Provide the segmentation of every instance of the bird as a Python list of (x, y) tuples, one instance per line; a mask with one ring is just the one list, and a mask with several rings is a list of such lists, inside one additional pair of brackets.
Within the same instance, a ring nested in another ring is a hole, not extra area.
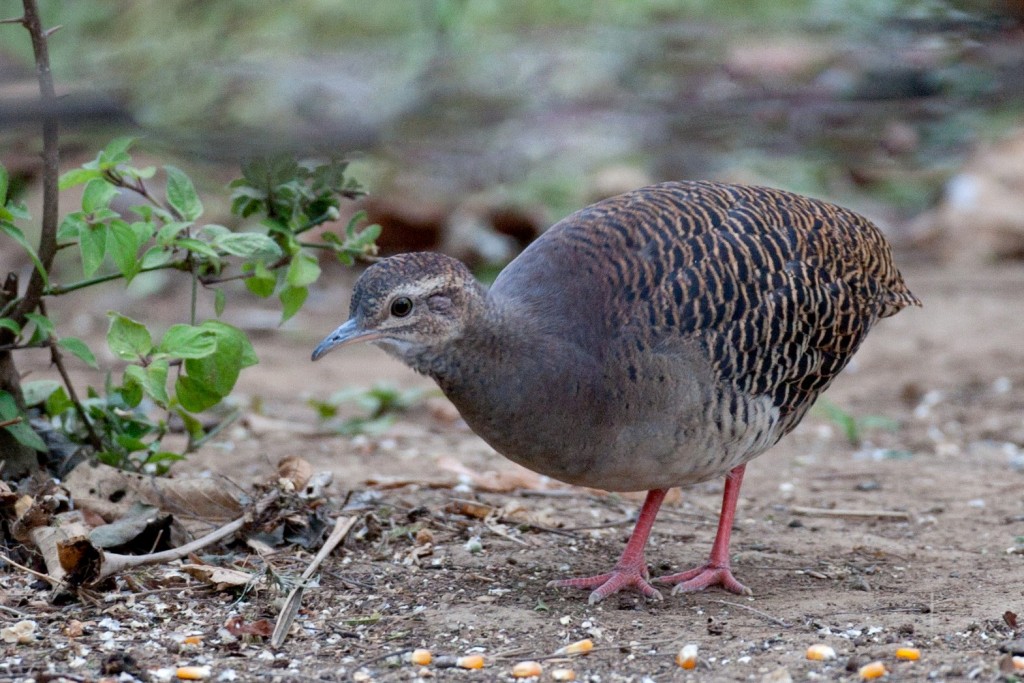
[[(610, 571), (594, 576), (553, 580), (549, 586), (590, 590), (591, 605), (624, 589), (660, 601), (657, 584), (673, 586), (673, 593), (699, 591), (714, 585), (739, 595), (752, 592), (732, 575), (729, 545), (745, 464), (774, 445), (800, 422), (818, 395), (831, 384), (878, 320), (920, 303), (906, 285), (883, 234), (870, 220), (840, 206), (778, 189), (703, 181), (680, 181), (648, 186), (588, 205), (553, 225), (510, 262), (487, 290), (461, 261), (439, 253), (419, 252), (387, 256), (364, 270), (353, 288), (348, 320), (327, 335), (311, 354), (314, 361), (334, 349), (357, 342), (370, 342), (436, 382), (471, 429), (502, 455), (534, 471), (566, 483), (616, 492), (647, 491), (622, 555)], [(719, 523), (708, 561), (695, 569), (651, 579), (644, 549), (667, 490), (722, 477), (726, 477)]]

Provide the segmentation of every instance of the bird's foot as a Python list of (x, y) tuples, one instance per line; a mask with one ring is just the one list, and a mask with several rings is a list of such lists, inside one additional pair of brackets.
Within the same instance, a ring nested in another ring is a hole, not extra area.
[(752, 591), (735, 579), (728, 565), (723, 566), (710, 563), (703, 566), (681, 573), (659, 577), (653, 580), (661, 584), (675, 584), (672, 590), (672, 594), (701, 591), (710, 586), (719, 585), (727, 591), (741, 595), (753, 595)]
[(548, 583), (548, 587), (594, 589), (587, 600), (591, 606), (622, 589), (631, 589), (652, 600), (661, 600), (663, 595), (649, 583), (646, 568), (642, 566), (635, 566), (631, 565), (616, 566), (611, 572), (595, 576), (552, 581)]

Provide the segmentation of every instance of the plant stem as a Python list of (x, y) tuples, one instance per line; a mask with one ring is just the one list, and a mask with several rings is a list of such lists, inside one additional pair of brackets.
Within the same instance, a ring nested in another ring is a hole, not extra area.
[[(63, 357), (58, 348), (56, 338), (51, 335), (48, 339), (48, 345), (50, 349), (51, 359), (63, 381), (69, 397), (79, 418), (85, 427), (90, 445), (98, 452), (103, 450), (103, 444), (88, 418), (63, 362)], [(40, 300), (39, 305), (41, 314), (47, 315), (44, 301)]]
[[(56, 97), (48, 55), (47, 32), (43, 29), (36, 0), (23, 0), (24, 15), (23, 23), (31, 37), (43, 110), (48, 113), (43, 118), (43, 201), (40, 239), (37, 253), (44, 272), (49, 273), (57, 250), (57, 233), (59, 217), (59, 166), (58, 121), (55, 111)], [(15, 320), (23, 323), (25, 314), (36, 310), (43, 296), (44, 286), (43, 277), (37, 270), (33, 269), (25, 294), (16, 310)]]
[[(88, 287), (93, 285), (120, 279), (124, 277), (122, 273), (118, 272), (100, 276), (84, 280), (67, 285), (60, 285), (52, 286), (44, 290), (43, 294), (46, 296), (57, 296)], [(182, 262), (175, 261), (169, 263), (143, 268), (138, 273), (143, 273), (166, 269), (175, 269), (180, 270), (184, 267)]]

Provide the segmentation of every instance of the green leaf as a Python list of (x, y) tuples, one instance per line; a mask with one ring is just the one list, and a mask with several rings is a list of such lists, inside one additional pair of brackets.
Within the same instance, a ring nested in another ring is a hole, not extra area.
[(92, 213), (100, 209), (104, 209), (108, 207), (110, 202), (118, 193), (118, 189), (102, 178), (96, 178), (89, 181), (86, 185), (83, 195), (81, 204), (83, 212), (88, 213)]
[(114, 220), (109, 225), (106, 243), (106, 250), (128, 284), (141, 270), (141, 262), (136, 258), (141, 243), (135, 230), (126, 222), (122, 220)]
[(237, 354), (240, 369), (258, 364), (259, 360), (251, 343), (245, 333), (240, 329), (224, 322), (216, 320), (206, 320), (198, 326), (212, 332), (217, 336), (219, 349), (223, 345), (228, 345), (228, 353)]
[(190, 238), (179, 238), (173, 242), (174, 246), (187, 250), (197, 255), (204, 256), (216, 263), (220, 261), (220, 256), (218, 252), (206, 243), (196, 239)]
[(21, 326), (14, 320), (10, 318), (0, 318), (0, 328), (7, 329), (14, 333), (16, 335), (20, 335), (22, 330)]
[(286, 321), (300, 310), (308, 295), (308, 289), (304, 287), (293, 287), (289, 286), (282, 289), (279, 296), (282, 306), (282, 322)]
[(166, 408), (170, 400), (167, 394), (167, 376), (170, 368), (166, 360), (155, 360), (144, 368), (140, 366), (128, 366), (125, 370), (125, 385), (135, 384), (141, 387), (146, 396), (150, 397), (162, 408)]
[(120, 358), (127, 360), (135, 360), (147, 356), (152, 349), (152, 339), (150, 333), (144, 325), (117, 313), (110, 313), (111, 321), (107, 336), (108, 346), (113, 353)]
[(315, 256), (305, 253), (299, 253), (293, 258), (288, 270), (286, 277), (287, 284), (295, 288), (303, 288), (315, 282), (320, 275), (321, 271), (317, 260)]
[(171, 261), (173, 257), (173, 253), (167, 248), (160, 246), (153, 246), (144, 253), (140, 263), (141, 269), (154, 268), (165, 264)]
[(153, 166), (149, 166), (141, 168), (126, 167), (119, 170), (125, 176), (141, 179), (148, 179), (153, 177), (156, 173), (157, 169)]
[(35, 266), (41, 276), (45, 286), (49, 286), (48, 275), (44, 268), (35, 251), (20, 229), (12, 224), (5, 222), (0, 222), (0, 231), (6, 234), (17, 242), (25, 251)]
[(203, 437), (205, 433), (202, 422), (194, 417), (186, 410), (182, 408), (178, 408), (175, 412), (182, 420), (185, 429), (191, 440), (197, 440)]
[(222, 398), (220, 394), (188, 375), (180, 375), (175, 382), (175, 391), (178, 401), (182, 407), (191, 412), (201, 412), (219, 403)]
[(220, 321), (209, 320), (203, 322), (199, 327), (213, 334), (218, 342), (216, 352), (201, 358), (186, 359), (184, 363), (186, 374), (179, 377), (175, 385), (178, 399), (182, 406), (191, 412), (198, 412), (213, 406), (229, 394), (234, 387), (241, 370), (258, 362), (252, 345), (241, 330)]
[[(140, 404), (144, 395), (141, 381), (133, 380), (129, 382), (127, 376), (124, 383), (119, 392), (126, 406), (130, 408), (135, 408)], [(138, 367), (136, 366), (128, 366), (131, 367)]]
[(136, 139), (135, 137), (126, 136), (113, 139), (100, 153), (97, 160), (100, 169), (105, 170), (116, 168), (119, 164), (126, 164), (131, 161), (131, 157), (127, 152)]
[(226, 303), (226, 297), (223, 289), (217, 288), (214, 291), (214, 308), (215, 314), (218, 318), (223, 314)]
[(163, 246), (168, 246), (172, 244), (179, 233), (193, 225), (193, 223), (188, 221), (174, 221), (164, 225), (157, 233), (156, 239), (157, 243)]
[(61, 386), (48, 397), (45, 403), (45, 410), (47, 415), (51, 417), (57, 416), (74, 407), (74, 405), (63, 386)]
[(7, 200), (7, 195), (9, 188), (9, 174), (5, 167), (0, 164), (0, 207), (6, 206)]
[(218, 342), (217, 335), (211, 330), (184, 324), (177, 324), (170, 327), (164, 335), (159, 346), (159, 351), (178, 358), (201, 358), (209, 355), (218, 350)]
[(156, 232), (156, 225), (151, 221), (136, 221), (131, 223), (130, 226), (140, 246), (153, 238)]
[(57, 344), (81, 360), (94, 369), (98, 369), (98, 365), (95, 356), (84, 341), (75, 337), (62, 337)]
[(101, 179), (103, 175), (101, 170), (94, 168), (77, 168), (69, 171), (62, 175), (59, 180), (59, 189), (63, 190), (78, 185), (89, 182), (94, 179)]
[(37, 380), (23, 382), (21, 385), (24, 401), (26, 406), (35, 406), (44, 403), (56, 391), (61, 388), (61, 384), (55, 380)]
[(277, 280), (276, 276), (261, 262), (257, 262), (254, 267), (254, 271), (252, 276), (245, 279), (245, 284), (248, 290), (257, 296), (264, 298), (268, 297), (272, 295), (276, 286)]
[(103, 224), (93, 224), (85, 227), (79, 234), (79, 243), (81, 255), (83, 272), (86, 277), (92, 277), (102, 263), (105, 255), (108, 230), (107, 226)]
[(47, 317), (37, 313), (26, 313), (25, 318), (34, 324), (35, 329), (28, 343), (33, 345), (42, 343), (54, 335), (54, 323)]
[(245, 258), (279, 258), (282, 254), (282, 250), (275, 241), (268, 236), (260, 233), (249, 232), (231, 233), (215, 238), (212, 243), (214, 247), (228, 254)]
[(211, 243), (215, 243), (221, 237), (232, 234), (231, 232), (227, 227), (217, 224), (204, 224), (198, 231), (197, 236)]
[(115, 440), (123, 449), (129, 453), (146, 450), (149, 445), (140, 439), (124, 434), (118, 434), (115, 438)]
[[(20, 443), (41, 452), (47, 452), (47, 448), (40, 436), (29, 426), (28, 421), (24, 419), (20, 422), (3, 427)], [(0, 420), (9, 420), (24, 416), (20, 412), (13, 396), (7, 392), (0, 389)]]
[(6, 220), (18, 219), (25, 220), (29, 219), (31, 217), (24, 202), (18, 202), (11, 200), (9, 200), (4, 208), (5, 216), (9, 216)]
[(85, 216), (82, 212), (74, 212), (65, 216), (58, 229), (57, 238), (59, 241), (72, 240), (78, 239), (82, 231), (88, 228), (88, 222)]
[(189, 177), (181, 170), (173, 166), (167, 165), (164, 169), (168, 177), (166, 191), (167, 201), (180, 215), (185, 220), (193, 221), (199, 218), (203, 211), (203, 207), (193, 184)]
[(146, 378), (143, 387), (147, 394), (160, 406), (166, 408), (169, 403), (169, 397), (167, 391), (166, 385), (169, 372), (169, 365), (167, 361), (163, 360), (154, 360), (145, 370), (145, 374)]

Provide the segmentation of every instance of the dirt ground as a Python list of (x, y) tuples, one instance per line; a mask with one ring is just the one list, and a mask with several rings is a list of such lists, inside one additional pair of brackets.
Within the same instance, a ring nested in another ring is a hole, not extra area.
[[(297, 323), (256, 336), (261, 364), (243, 376), (240, 394), (260, 400), (261, 416), (243, 421), (177, 472), (209, 471), (244, 486), (267, 476), (281, 457), (295, 454), (334, 474), (333, 495), (361, 518), (344, 544), (323, 566), (319, 587), (309, 590), (289, 640), (275, 651), (259, 640), (233, 639), (221, 628), (232, 615), (250, 622), (277, 617), (280, 593), (269, 588), (246, 594), (215, 592), (195, 581), (155, 588), (149, 582), (167, 568), (145, 570), (95, 602), (52, 607), (21, 573), (1, 573), (2, 604), (39, 623), (34, 644), (0, 644), (0, 680), (29, 680), (30, 672), (62, 672), (80, 681), (123, 670), (136, 674), (184, 664), (209, 665), (214, 680), (510, 680), (514, 662), (540, 659), (546, 668), (571, 667), (580, 681), (716, 681), (858, 680), (857, 667), (877, 659), (886, 664), (890, 680), (1013, 680), (999, 668), (1013, 665), (1001, 648), (1024, 637), (1024, 268), (960, 272), (922, 266), (904, 269), (909, 285), (926, 305), (879, 323), (852, 364), (828, 392), (827, 400), (858, 419), (881, 415), (899, 423), (892, 429), (863, 426), (861, 444), (852, 445), (835, 422), (815, 411), (792, 435), (748, 467), (733, 537), (733, 571), (755, 594), (744, 598), (715, 589), (651, 602), (627, 592), (590, 607), (584, 592), (546, 588), (551, 579), (592, 574), (609, 569), (622, 549), (640, 498), (577, 489), (539, 480), (497, 455), (459, 423), (440, 399), (431, 398), (376, 436), (317, 435), (307, 396), (323, 398), (341, 386), (387, 380), (402, 386), (423, 386), (425, 381), (371, 348), (345, 349), (312, 366), (307, 356), (318, 339), (343, 319), (348, 293), (341, 283), (321, 291)], [(714, 538), (722, 481), (685, 490), (661, 510), (646, 555), (656, 576), (703, 563)], [(423, 647), (438, 655), (484, 654), (483, 671), (419, 667), (385, 655)], [(265, 559), (279, 574), (297, 577), (316, 550), (282, 552)], [(588, 637), (595, 647), (586, 657), (549, 659), (559, 647)], [(687, 672), (673, 661), (678, 650), (690, 642), (700, 647), (698, 668)], [(815, 642), (832, 646), (839, 657), (830, 662), (807, 661), (804, 651)], [(897, 661), (894, 651), (903, 644), (920, 648), (919, 662)], [(494, 508), (486, 519), (469, 514), (477, 509), (462, 500)], [(81, 636), (63, 628), (73, 619), (84, 623)], [(200, 646), (180, 644), (186, 634), (202, 635)], [(229, 558), (242, 563), (247, 551), (239, 546)], [(6, 625), (17, 617), (4, 610), (0, 618)]]

